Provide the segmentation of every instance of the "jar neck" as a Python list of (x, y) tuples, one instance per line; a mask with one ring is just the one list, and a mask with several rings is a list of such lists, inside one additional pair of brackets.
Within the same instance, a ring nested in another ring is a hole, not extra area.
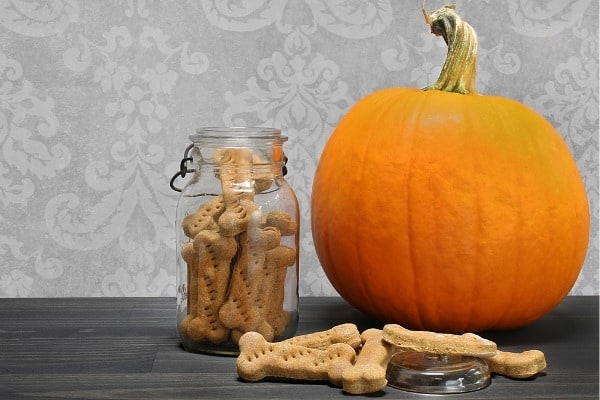
[(191, 154), (194, 164), (210, 166), (219, 169), (247, 169), (279, 171), (280, 175), (285, 162), (282, 146), (288, 137), (282, 136), (280, 130), (268, 128), (233, 127), (235, 128), (206, 128), (198, 129), (195, 134), (190, 136), (194, 146)]
[(214, 147), (212, 148), (225, 147), (239, 148), (270, 147), (282, 144), (287, 141), (287, 137), (282, 135), (280, 130), (272, 128), (254, 127), (210, 127), (208, 128), (200, 128), (193, 134), (189, 137), (192, 143), (200, 145), (202, 147)]

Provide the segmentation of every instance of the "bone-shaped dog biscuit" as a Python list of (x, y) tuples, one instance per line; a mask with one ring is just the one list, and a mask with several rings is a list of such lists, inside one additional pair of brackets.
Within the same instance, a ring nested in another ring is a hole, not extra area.
[(269, 189), (273, 182), (274, 177), (272, 164), (271, 160), (266, 160), (258, 154), (252, 154), (252, 162), (253, 166), (252, 170), (254, 182), (255, 193), (260, 193)]
[(244, 332), (257, 331), (270, 340), (274, 338), (275, 333), (272, 326), (266, 321), (266, 317), (257, 306), (257, 297), (260, 296), (259, 289), (263, 278), (262, 273), (267, 251), (276, 247), (280, 239), (280, 232), (275, 228), (271, 227), (259, 228), (252, 221), (259, 220), (261, 216), (255, 216), (250, 220), (249, 231), (241, 234), (239, 239), (242, 247), (240, 254), (235, 264), (231, 278), (228, 297), (219, 311), (219, 319), (224, 326), (231, 329), (239, 329)]
[(388, 363), (393, 354), (394, 348), (392, 345), (384, 341), (382, 331), (378, 329), (368, 329), (361, 334), (362, 346), (359, 352), (354, 365), (343, 372), (343, 390), (348, 393), (353, 394), (361, 394), (377, 392), (385, 388), (387, 384), (386, 373)]
[(281, 335), (285, 330), (290, 318), (289, 314), (284, 310), (285, 284), (287, 271), (289, 266), (295, 265), (297, 257), (297, 253), (295, 249), (281, 245), (266, 251), (264, 263), (261, 269), (261, 273), (260, 286), (258, 290), (261, 296), (257, 296), (256, 305), (266, 320), (273, 328), (275, 337)]
[(187, 237), (193, 239), (201, 230), (218, 230), (217, 220), (224, 211), (225, 207), (223, 196), (219, 195), (199, 207), (197, 211), (184, 217), (182, 221), (182, 228)]
[(462, 355), (473, 356), (481, 358), (488, 358), (494, 356), (497, 350), (496, 343), (472, 333), (466, 333), (462, 335), (448, 334), (438, 333), (426, 331), (413, 331), (396, 324), (386, 324), (383, 329), (383, 339), (387, 342), (402, 349), (407, 349), (419, 352), (448, 355)]
[(532, 377), (542, 371), (546, 368), (546, 362), (544, 353), (538, 350), (530, 350), (519, 353), (497, 351), (495, 355), (485, 360), (489, 365), (491, 372), (513, 378), (519, 379)]
[(243, 379), (249, 381), (258, 381), (268, 377), (307, 380), (326, 380), (337, 386), (341, 386), (343, 371), (352, 366), (355, 359), (355, 351), (350, 345), (343, 343), (332, 344), (324, 350), (310, 348), (283, 342), (273, 343), (267, 342), (262, 335), (256, 332), (247, 332), (240, 337), (239, 342), (240, 353), (236, 363), (238, 375)]
[(225, 148), (216, 150), (213, 158), (218, 167), (218, 173), (221, 184), (225, 209), (218, 219), (218, 224), (221, 234), (228, 236), (235, 236), (246, 230), (248, 220), (253, 212), (258, 209), (254, 201), (254, 184), (251, 167), (252, 165), (252, 153), (250, 149), (246, 148)]
[(218, 316), (219, 310), (225, 299), (230, 273), (230, 263), (237, 251), (237, 244), (234, 238), (222, 236), (217, 232), (206, 230), (196, 234), (193, 246), (197, 253), (199, 261), (197, 272), (197, 313), (187, 327), (187, 333), (189, 338), (195, 341), (208, 340), (213, 343), (217, 344), (226, 340), (230, 330), (222, 325)]
[(275, 210), (268, 213), (265, 218), (265, 223), (266, 225), (275, 227), (280, 230), (282, 236), (286, 236), (293, 235), (297, 233), (298, 226), (297, 224), (288, 213), (279, 210)]
[(295, 336), (282, 342), (317, 349), (325, 349), (331, 345), (337, 343), (345, 343), (356, 349), (361, 345), (361, 335), (356, 325), (352, 323), (345, 323), (333, 327), (330, 329), (318, 332)]
[(181, 249), (182, 259), (186, 262), (187, 268), (187, 300), (186, 307), (187, 311), (185, 316), (181, 321), (179, 327), (180, 333), (187, 336), (187, 329), (190, 322), (196, 317), (198, 304), (197, 300), (198, 296), (198, 254), (194, 248), (193, 243), (189, 242), (183, 244)]

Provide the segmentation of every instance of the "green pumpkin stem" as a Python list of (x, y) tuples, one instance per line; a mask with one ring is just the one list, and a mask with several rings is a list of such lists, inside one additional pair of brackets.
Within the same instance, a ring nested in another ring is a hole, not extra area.
[(476, 93), (475, 86), (477, 50), (477, 37), (473, 28), (456, 13), (454, 5), (448, 5), (428, 15), (423, 7), (423, 12), (425, 19), (434, 35), (443, 37), (448, 47), (448, 51), (446, 59), (438, 80), (433, 84), (423, 90), (437, 90), (464, 94), (471, 93)]

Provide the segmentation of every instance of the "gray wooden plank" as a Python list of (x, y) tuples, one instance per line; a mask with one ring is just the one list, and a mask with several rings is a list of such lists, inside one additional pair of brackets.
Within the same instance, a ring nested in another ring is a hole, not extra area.
[[(0, 399), (203, 399), (349, 398), (340, 389), (324, 383), (269, 381), (250, 383), (240, 381), (235, 371), (235, 358), (191, 353), (182, 350), (175, 328), (175, 300), (171, 298), (100, 298), (68, 299), (0, 299)], [(523, 329), (504, 332), (486, 332), (481, 335), (496, 341), (503, 350), (517, 351), (537, 347), (546, 353), (548, 367), (544, 375), (531, 380), (521, 381), (494, 376), (491, 386), (481, 391), (460, 395), (463, 399), (598, 399), (598, 297), (569, 297), (545, 318)], [(382, 323), (361, 313), (339, 298), (301, 298), (299, 334), (325, 329), (343, 322), (354, 322), (363, 330), (370, 327), (381, 327)], [(421, 399), (425, 396), (388, 389), (371, 397)]]
[[(226, 399), (347, 399), (354, 396), (345, 395), (341, 390), (326, 383), (265, 381), (254, 383), (242, 383), (232, 374), (204, 372), (199, 373), (141, 374), (45, 374), (41, 376), (37, 374), (20, 374), (9, 377), (0, 375), (0, 396), (4, 399), (122, 399)], [(503, 379), (493, 381), (492, 385), (483, 390), (449, 397), (474, 400), (497, 399), (570, 399), (585, 400), (598, 398), (597, 387), (586, 377), (576, 378), (568, 385), (538, 379), (526, 382)], [(385, 391), (366, 396), (355, 397), (374, 397), (390, 399), (420, 399), (440, 396), (428, 396), (410, 393), (386, 387)]]

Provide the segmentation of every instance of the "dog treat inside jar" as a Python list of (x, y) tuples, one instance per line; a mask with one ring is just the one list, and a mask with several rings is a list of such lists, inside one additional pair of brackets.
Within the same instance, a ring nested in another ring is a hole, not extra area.
[(237, 127), (232, 128), (201, 128), (189, 137), (192, 142), (182, 163), (179, 177), (191, 172), (192, 177), (182, 190), (177, 210), (177, 326), (184, 348), (189, 351), (235, 355), (239, 353), (238, 340), (244, 332), (259, 331), (268, 341), (277, 341), (294, 336), (298, 319), (298, 237), (299, 213), (297, 197), (284, 178), (285, 162), (282, 146), (287, 139), (278, 129)]

